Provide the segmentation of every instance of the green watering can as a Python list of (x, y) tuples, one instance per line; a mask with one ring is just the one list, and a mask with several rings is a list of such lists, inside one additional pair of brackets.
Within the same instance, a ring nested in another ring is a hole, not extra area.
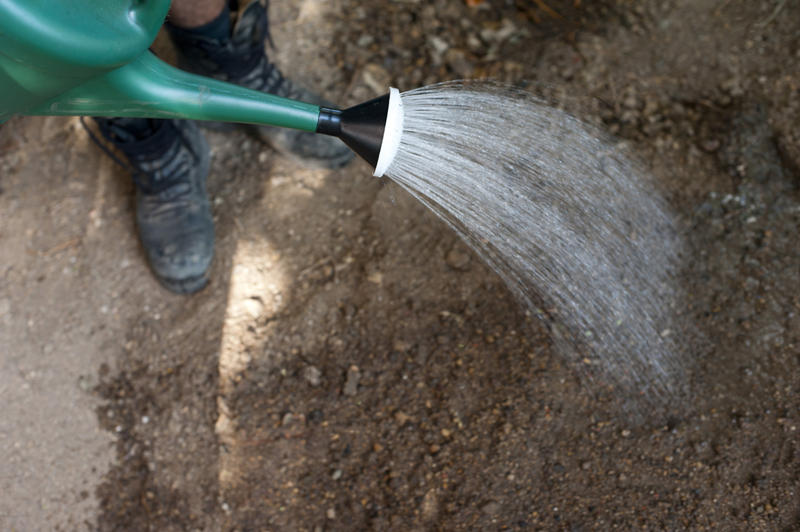
[[(345, 110), (331, 109), (263, 93), (179, 70), (163, 62), (148, 50), (155, 38), (169, 10), (171, 0), (0, 0), (0, 124), (15, 114), (120, 117), (174, 118), (270, 125), (336, 136), (375, 167), (379, 165), (389, 109), (399, 109), (400, 96), (396, 89), (381, 97)], [(385, 170), (387, 155), (380, 161)]]

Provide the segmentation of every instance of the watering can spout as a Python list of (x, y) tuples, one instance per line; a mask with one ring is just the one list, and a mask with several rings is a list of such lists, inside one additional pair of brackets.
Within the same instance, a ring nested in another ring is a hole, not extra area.
[(354, 151), (374, 167), (376, 177), (381, 177), (393, 160), (398, 149), (402, 132), (403, 117), (402, 102), (398, 89), (392, 87), (388, 94), (344, 110), (320, 108), (317, 132), (338, 137)]
[(284, 127), (338, 137), (355, 152), (378, 170), (375, 175), (380, 176), (396, 150), (396, 137), (391, 134), (399, 112), (400, 97), (397, 89), (391, 89), (390, 93), (344, 110), (326, 108), (273, 95), (185, 72), (166, 64), (148, 51), (131, 63), (78, 86), (26, 113), (32, 115), (135, 117), (233, 122)]
[(203, 120), (275, 125), (308, 131), (316, 131), (319, 112), (319, 106), (283, 98), (182, 71), (163, 62), (150, 52), (146, 51), (130, 63), (84, 83), (65, 92), (26, 113), (32, 115), (92, 116)]

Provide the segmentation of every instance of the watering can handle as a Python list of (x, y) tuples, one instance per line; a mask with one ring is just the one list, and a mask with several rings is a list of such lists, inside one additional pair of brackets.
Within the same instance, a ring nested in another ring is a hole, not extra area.
[(129, 63), (139, 57), (152, 43), (161, 27), (170, 5), (170, 0), (0, 0), (0, 123), (17, 113), (23, 114), (60, 94), (90, 80)]
[(285, 127), (312, 132), (316, 131), (320, 110), (318, 106), (288, 99), (185, 72), (166, 64), (148, 50), (130, 63), (76, 87), (25, 113), (29, 115), (46, 115), (163, 118), (234, 122)]

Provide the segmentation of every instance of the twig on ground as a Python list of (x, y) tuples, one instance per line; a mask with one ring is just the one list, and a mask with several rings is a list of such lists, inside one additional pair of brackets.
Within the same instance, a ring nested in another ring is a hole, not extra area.
[(538, 7), (550, 15), (551, 17), (559, 19), (564, 18), (560, 14), (550, 7), (542, 0), (534, 0), (534, 1)]
[(786, 4), (788, 0), (778, 0), (777, 4), (771, 15), (763, 22), (758, 24), (758, 27), (762, 28), (766, 27), (774, 21), (780, 13)]
[(81, 237), (76, 237), (55, 246), (47, 250), (40, 251), (40, 255), (51, 255), (62, 251), (68, 248), (78, 245), (81, 241)]

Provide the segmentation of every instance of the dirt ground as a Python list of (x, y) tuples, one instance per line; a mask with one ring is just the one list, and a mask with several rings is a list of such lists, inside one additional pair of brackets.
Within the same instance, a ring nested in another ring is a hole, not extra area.
[(345, 107), (385, 92), (389, 84), (405, 90), (442, 80), (487, 77), (525, 86), (624, 139), (657, 177), (679, 218), (680, 231), (689, 245), (681, 277), (691, 301), (681, 313), (695, 324), (703, 340), (692, 339), (687, 396), (644, 422), (630, 420), (611, 390), (589, 389), (553, 350), (547, 326), (528, 317), (495, 276), (445, 227), (394, 184), (374, 179), (365, 162), (337, 171), (310, 170), (278, 155), (244, 132), (208, 132), (213, 154), (210, 186), (218, 238), (211, 285), (199, 295), (179, 298), (164, 291), (149, 274), (133, 229), (132, 188), (123, 172), (94, 148), (76, 119), (16, 118), (0, 128), (0, 394), (5, 408), (0, 423), (0, 530), (307, 530), (799, 530), (800, 522), (800, 2), (794, 0), (554, 0), (416, 1), (295, 0), (272, 3), (273, 58), (287, 74)]

